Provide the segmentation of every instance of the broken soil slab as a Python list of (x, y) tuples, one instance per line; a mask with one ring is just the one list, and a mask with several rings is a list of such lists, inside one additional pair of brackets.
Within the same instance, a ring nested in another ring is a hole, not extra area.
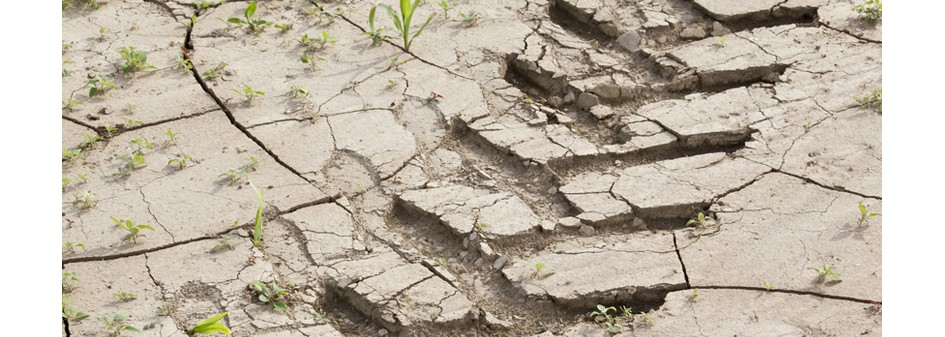
[(805, 15), (812, 16), (819, 6), (827, 5), (828, 0), (758, 0), (752, 1), (730, 0), (694, 0), (695, 4), (703, 9), (709, 16), (723, 22), (734, 23), (741, 21), (761, 21), (785, 17), (800, 17)]
[[(606, 237), (580, 238), (556, 244), (539, 252), (512, 260), (512, 265), (502, 270), (503, 275), (517, 288), (532, 297), (539, 299), (549, 298), (557, 304), (571, 308), (592, 308), (598, 304), (606, 305), (630, 302), (658, 303), (666, 292), (686, 288), (686, 280), (674, 247), (673, 236), (667, 233), (612, 235)], [(543, 264), (541, 270), (537, 269), (536, 264)]]
[[(73, 100), (80, 102), (72, 111), (63, 109), (63, 114), (97, 127), (109, 126), (127, 128), (139, 123), (149, 124), (202, 113), (218, 107), (194, 79), (191, 72), (177, 70), (177, 59), (180, 55), (187, 30), (160, 5), (147, 1), (130, 0), (120, 1), (110, 1), (99, 9), (78, 15), (63, 17), (64, 44), (70, 45), (63, 53), (63, 68), (69, 71), (69, 75), (62, 78), (62, 102)], [(147, 53), (147, 63), (156, 67), (137, 72), (121, 72), (125, 62), (117, 50), (131, 46), (137, 51)], [(90, 80), (96, 76), (105, 76), (116, 85), (103, 95), (90, 96)]]
[[(861, 214), (856, 203), (863, 202), (870, 212), (881, 213), (881, 201), (829, 190), (780, 173), (772, 173), (766, 175), (755, 183), (720, 199), (717, 213), (718, 225), (703, 229), (689, 229), (676, 231), (681, 259), (685, 262), (690, 283), (694, 286), (736, 286), (760, 288), (767, 282), (781, 289), (869, 300), (881, 301), (881, 240), (882, 217), (872, 217), (868, 223), (857, 224)], [(820, 280), (818, 269), (823, 269), (826, 264), (839, 274), (839, 279), (825, 273), (826, 279)]]
[[(265, 204), (284, 210), (303, 204), (327, 200), (327, 195), (278, 164), (253, 142), (229, 123), (223, 112), (216, 112), (197, 117), (168, 123), (159, 128), (145, 128), (122, 134), (83, 152), (83, 158), (74, 164), (63, 162), (63, 177), (74, 177), (86, 172), (89, 182), (75, 184), (72, 189), (63, 192), (63, 240), (84, 244), (86, 249), (80, 256), (101, 256), (143, 250), (223, 232), (253, 220), (258, 205), (255, 192), (245, 184), (250, 180), (263, 192)], [(153, 226), (155, 231), (143, 230), (144, 237), (135, 243), (120, 240), (127, 234), (112, 221), (111, 216)], [(131, 154), (138, 146), (131, 142), (136, 139), (147, 140), (153, 148), (141, 147), (145, 162), (127, 170), (127, 175), (120, 174), (130, 160)], [(87, 190), (94, 205), (87, 209), (72, 200)], [(174, 142), (165, 142), (168, 128), (178, 135)], [(174, 160), (189, 156), (183, 169)], [(234, 169), (234, 184), (226, 174)], [(251, 164), (250, 157), (257, 159), (257, 164)]]
[[(771, 168), (740, 158), (735, 158), (722, 152), (699, 155), (635, 166), (607, 175), (602, 175), (594, 172), (577, 176), (562, 186), (560, 190), (570, 202), (584, 212), (602, 214), (605, 218), (623, 216), (632, 212), (638, 217), (647, 218), (680, 219), (689, 218), (709, 205), (714, 198), (748, 183)], [(626, 211), (621, 212), (620, 202), (626, 204)]]
[(664, 68), (670, 69), (675, 75), (674, 81), (679, 88), (709, 88), (723, 86), (730, 86), (758, 81), (769, 74), (782, 72), (787, 65), (779, 60), (777, 56), (768, 53), (757, 44), (745, 38), (731, 34), (716, 38), (707, 38), (674, 48), (666, 52), (666, 56), (672, 59), (663, 62)]
[(539, 226), (541, 221), (529, 207), (520, 199), (514, 195), (506, 192), (492, 193), (487, 190), (475, 189), (467, 186), (456, 185), (429, 189), (407, 191), (400, 195), (399, 199), (406, 204), (438, 219), (455, 235), (464, 236), (477, 229), (480, 234), (489, 237), (506, 237), (526, 234), (532, 232)]
[(817, 13), (821, 23), (829, 27), (869, 41), (882, 42), (882, 20), (870, 20), (866, 18), (864, 14), (860, 14), (853, 10), (854, 2), (839, 1), (825, 6), (820, 7)]

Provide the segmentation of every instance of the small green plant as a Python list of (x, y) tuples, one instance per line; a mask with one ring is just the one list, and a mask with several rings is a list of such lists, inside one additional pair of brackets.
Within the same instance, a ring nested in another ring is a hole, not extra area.
[(81, 102), (74, 100), (70, 98), (66, 101), (62, 102), (62, 109), (67, 109), (65, 110), (73, 111), (76, 106), (81, 104)]
[(67, 149), (63, 149), (63, 153), (62, 160), (64, 161), (68, 161), (71, 163), (75, 163), (79, 158), (80, 160), (81, 156), (82, 150), (80, 149), (71, 150)]
[(118, 50), (118, 52), (125, 61), (121, 68), (121, 71), (126, 73), (133, 72), (137, 72), (149, 69), (156, 69), (155, 66), (147, 64), (148, 54), (142, 51), (138, 51), (133, 47), (124, 47)]
[(80, 281), (75, 272), (62, 272), (62, 291), (66, 293), (70, 293), (74, 290), (76, 286), (73, 282), (77, 282)]
[(460, 18), (461, 16), (462, 21), (467, 27), (476, 26), (482, 18), (482, 16), (479, 12), (471, 11), (467, 13), (460, 13)]
[(190, 334), (204, 334), (209, 335), (217, 333), (222, 333), (226, 335), (230, 335), (231, 331), (224, 324), (219, 322), (222, 319), (229, 313), (224, 311), (224, 313), (209, 317), (199, 322), (193, 327), (186, 331)]
[(144, 155), (143, 154), (144, 149), (153, 149), (153, 145), (146, 139), (141, 138), (137, 138), (130, 141), (129, 143), (134, 146), (132, 153), (140, 155)]
[(169, 316), (174, 312), (175, 306), (174, 308), (174, 303), (170, 301), (163, 301), (161, 305), (158, 307), (157, 312), (156, 312), (158, 316)]
[(211, 80), (211, 81), (215, 80), (223, 75), (223, 70), (229, 65), (224, 62), (219, 62), (215, 67), (205, 71), (202, 75), (206, 80)]
[(74, 321), (82, 319), (88, 317), (88, 314), (79, 310), (76, 308), (70, 305), (68, 297), (64, 294), (62, 294), (62, 318), (66, 319), (70, 321)]
[(615, 312), (618, 310), (614, 307), (605, 307), (599, 304), (597, 306), (597, 311), (595, 311), (588, 313), (588, 317), (593, 319), (596, 323), (603, 323), (606, 327), (607, 331), (613, 333), (620, 333), (620, 324), (617, 320), (617, 318), (608, 313), (612, 311)]
[(868, 208), (862, 202), (858, 202), (858, 209), (860, 213), (860, 216), (857, 221), (857, 226), (860, 227), (869, 224), (869, 219), (873, 217), (880, 216), (880, 213), (876, 213), (870, 212)]
[(87, 183), (88, 182), (88, 178), (87, 173), (83, 172), (80, 172), (76, 174), (77, 179), (81, 180), (83, 183)]
[(230, 17), (224, 22), (235, 24), (239, 26), (248, 25), (248, 26), (253, 34), (259, 34), (267, 27), (272, 25), (272, 22), (262, 19), (254, 19), (253, 17), (256, 11), (257, 7), (256, 1), (250, 1), (247, 8), (244, 13), (244, 18)]
[(393, 89), (398, 86), (398, 82), (392, 79), (388, 79), (388, 81), (386, 87), (388, 89)]
[(538, 278), (543, 269), (544, 269), (545, 265), (541, 263), (536, 263), (533, 268), (532, 276), (533, 280), (534, 278)]
[(766, 281), (767, 282), (764, 282), (763, 287), (767, 293), (768, 292), (769, 292), (777, 288), (776, 287), (776, 286)]
[(68, 241), (64, 244), (62, 249), (63, 253), (74, 254), (76, 253), (76, 249), (79, 248), (85, 248), (84, 244), (80, 243), (76, 243), (69, 241)]
[(316, 50), (320, 50), (324, 48), (326, 44), (334, 44), (337, 42), (335, 37), (331, 35), (326, 31), (322, 31), (320, 37), (310, 37), (306, 34), (300, 37), (299, 43), (307, 48)]
[(83, 191), (78, 193), (73, 194), (74, 199), (74, 203), (79, 205), (80, 209), (84, 210), (92, 208), (97, 202), (92, 196), (90, 191)]
[(837, 283), (842, 282), (840, 275), (835, 269), (835, 267), (824, 262), (821, 268), (810, 268), (818, 273), (818, 283), (822, 284), (827, 283)]
[(288, 306), (281, 300), (283, 295), (288, 293), (273, 282), (271, 287), (260, 281), (255, 280), (250, 283), (258, 294), (258, 299), (262, 302), (272, 304), (274, 308), (283, 311), (288, 311)]
[(326, 12), (322, 6), (314, 3), (314, 7), (309, 7), (303, 8), (303, 11), (311, 15), (318, 20), (318, 24), (322, 24), (323, 22), (330, 26), (334, 23), (335, 17), (330, 14)]
[(284, 34), (288, 32), (289, 30), (293, 29), (293, 23), (289, 22), (287, 23), (278, 23), (274, 24), (274, 27), (280, 30), (280, 33)]
[(697, 226), (703, 228), (705, 227), (706, 223), (706, 218), (704, 214), (705, 213), (700, 212), (696, 217), (691, 219), (687, 221), (686, 226)]
[(126, 128), (130, 128), (140, 126), (144, 124), (142, 121), (133, 119), (131, 118), (127, 118), (125, 121), (125, 126)]
[(102, 139), (101, 138), (98, 134), (94, 135), (85, 133), (83, 133), (82, 137), (86, 140), (78, 146), (83, 149), (87, 149), (91, 148)]
[(193, 160), (191, 156), (187, 155), (179, 155), (174, 158), (168, 160), (167, 165), (173, 167), (175, 164), (179, 169), (183, 169), (188, 166), (188, 161), (193, 163)]
[(218, 240), (216, 245), (209, 250), (209, 253), (216, 253), (221, 252), (225, 250), (233, 250), (234, 248), (230, 242), (229, 243), (230, 238), (228, 236), (224, 236)]
[(693, 289), (691, 294), (687, 295), (687, 298), (689, 302), (698, 302), (698, 301), (700, 297), (699, 293), (697, 289)]
[(139, 169), (147, 166), (145, 158), (142, 154), (134, 152), (126, 156), (121, 158), (126, 162), (119, 167), (116, 175), (121, 176), (126, 176), (130, 174), (133, 170)]
[(439, 257), (435, 259), (435, 261), (437, 264), (437, 265), (445, 267), (447, 265), (447, 261), (446, 259), (442, 257)]
[(381, 32), (382, 28), (375, 28), (375, 20), (376, 6), (371, 8), (368, 18), (369, 31), (363, 33), (371, 38), (373, 44), (378, 44), (386, 38)]
[(114, 127), (109, 124), (105, 123), (103, 127), (106, 133), (106, 137), (110, 138), (113, 137), (118, 130), (118, 128)]
[(305, 52), (303, 56), (299, 58), (303, 64), (307, 64), (310, 68), (314, 70), (319, 68), (318, 63), (321, 62), (327, 61), (325, 58), (317, 56), (307, 52)]
[(413, 40), (420, 35), (433, 18), (432, 13), (428, 18), (419, 28), (415, 33), (411, 34), (411, 24), (416, 8), (420, 5), (420, 0), (415, 0), (411, 6), (410, 0), (400, 0), (400, 13), (397, 13), (393, 8), (386, 4), (379, 4), (375, 6), (385, 10), (391, 18), (394, 23), (395, 29), (403, 36), (404, 50), (409, 52), (410, 47)]
[(105, 27), (100, 27), (99, 32), (99, 39), (100, 41), (104, 41), (108, 38), (107, 34), (111, 32), (111, 31), (104, 28)]
[(179, 136), (179, 133), (176, 133), (170, 129), (167, 129), (164, 133), (168, 138), (168, 139), (164, 141), (164, 147), (169, 146), (169, 144), (176, 144), (177, 137)]
[(149, 230), (154, 231), (154, 228), (148, 225), (138, 224), (133, 221), (129, 219), (119, 219), (112, 216), (111, 219), (122, 229), (126, 230), (129, 233), (122, 238), (122, 242), (126, 242), (130, 239), (133, 243), (137, 243), (136, 240), (140, 237), (144, 237), (145, 235), (141, 233), (141, 230)]
[(191, 61), (187, 59), (185, 59), (182, 55), (178, 55), (176, 58), (177, 68), (180, 72), (184, 74), (188, 74), (193, 69), (193, 65)]
[(250, 157), (246, 163), (237, 168), (231, 169), (219, 175), (221, 177), (226, 177), (228, 180), (230, 185), (233, 185), (240, 181), (248, 173), (256, 170), (258, 164), (258, 160), (254, 157)]
[(63, 177), (62, 180), (62, 190), (64, 191), (67, 187), (72, 181), (72, 178), (67, 177)]
[(231, 90), (239, 94), (244, 94), (247, 103), (252, 103), (256, 97), (265, 95), (264, 91), (259, 91), (255, 90), (247, 84), (243, 84), (243, 88), (242, 91), (238, 90), (234, 88)]
[(855, 102), (861, 106), (868, 109), (875, 108), (878, 112), (882, 113), (882, 89), (874, 89), (869, 95), (861, 97), (854, 97)]
[(292, 85), (290, 89), (290, 93), (293, 97), (300, 98), (308, 98), (310, 94), (310, 91), (306, 88), (295, 85)]
[(725, 47), (725, 43), (726, 39), (720, 36), (715, 36), (716, 44), (718, 47)]
[(105, 325), (108, 337), (115, 337), (119, 336), (122, 332), (127, 331), (139, 333), (141, 330), (125, 323), (128, 316), (124, 313), (118, 312), (117, 313), (113, 313), (112, 317), (104, 316), (99, 317), (99, 320), (102, 321)]
[(132, 301), (133, 300), (137, 299), (137, 295), (133, 293), (124, 292), (120, 292), (118, 293), (114, 293), (113, 295), (120, 300), (124, 302)]
[(250, 181), (250, 185), (254, 191), (256, 195), (258, 204), (257, 211), (255, 215), (255, 221), (253, 233), (253, 242), (255, 246), (259, 247), (260, 245), (263, 227), (263, 213), (264, 207), (263, 192), (256, 188)]
[(444, 16), (445, 19), (449, 19), (449, 12), (453, 10), (458, 6), (455, 2), (451, 2), (446, 0), (441, 0), (437, 2), (437, 4), (443, 12)]
[(875, 21), (882, 18), (882, 4), (880, 0), (867, 0), (863, 3), (853, 7), (854, 11), (861, 14), (862, 16), (871, 21)]
[(113, 88), (117, 85), (104, 76), (97, 76), (89, 80), (89, 84), (93, 87), (90, 88), (89, 95), (91, 97), (98, 95), (103, 95), (111, 88)]

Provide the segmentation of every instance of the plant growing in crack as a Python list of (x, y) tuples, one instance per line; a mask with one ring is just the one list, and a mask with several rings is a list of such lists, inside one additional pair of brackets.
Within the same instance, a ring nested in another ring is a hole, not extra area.
[(384, 9), (392, 19), (396, 30), (400, 33), (403, 39), (404, 49), (408, 53), (413, 40), (420, 35), (433, 18), (432, 13), (428, 18), (419, 28), (415, 33), (411, 34), (411, 23), (416, 10), (421, 0), (415, 0), (412, 5), (409, 0), (400, 0), (400, 13), (396, 12), (392, 7), (386, 4), (379, 4), (375, 6)]
[(266, 27), (271, 26), (273, 22), (262, 19), (254, 19), (253, 17), (256, 11), (257, 7), (256, 1), (250, 1), (244, 13), (244, 18), (231, 17), (223, 22), (230, 24), (235, 24), (239, 26), (248, 25), (248, 27), (253, 34), (260, 34)]
[(375, 28), (375, 20), (376, 6), (373, 6), (369, 12), (368, 20), (369, 30), (364, 33), (365, 35), (369, 36), (375, 46), (387, 38), (381, 32), (383, 28)]
[(854, 97), (854, 101), (860, 106), (864, 108), (871, 109), (875, 108), (879, 113), (882, 113), (882, 88), (878, 89), (875, 89), (868, 95), (861, 97)]
[(214, 81), (219, 78), (224, 74), (224, 71), (228, 64), (224, 62), (221, 62), (212, 68), (202, 73), (202, 77), (207, 80)]
[(763, 287), (767, 293), (768, 292), (769, 292), (776, 289), (776, 286), (766, 281), (767, 282), (764, 282)]
[(66, 293), (70, 293), (74, 290), (76, 286), (73, 282), (77, 282), (80, 281), (75, 272), (62, 272), (62, 292)]
[(193, 69), (193, 65), (191, 61), (189, 59), (185, 59), (182, 55), (178, 55), (176, 58), (177, 68), (175, 68), (183, 74), (186, 74), (190, 73)]
[(818, 268), (811, 267), (810, 269), (816, 271), (818, 274), (817, 282), (821, 284), (833, 284), (837, 283), (842, 282), (840, 275), (835, 269), (835, 267), (824, 262), (823, 263), (822, 267)]
[(114, 293), (113, 296), (124, 302), (128, 302), (137, 299), (137, 295), (133, 293), (124, 292), (120, 292), (118, 293)]
[(609, 314), (612, 311), (616, 313), (617, 309), (613, 306), (609, 307), (605, 307), (602, 305), (598, 304), (596, 308), (598, 309), (587, 314), (588, 317), (594, 320), (594, 322), (605, 325), (608, 332), (615, 333), (620, 333), (620, 323), (618, 322), (616, 317)]
[(135, 223), (133, 220), (127, 219), (119, 219), (111, 216), (112, 221), (116, 223), (120, 228), (128, 232), (129, 233), (122, 238), (123, 243), (130, 240), (136, 244), (139, 237), (143, 237), (146, 236), (140, 232), (144, 229), (154, 231), (154, 228), (148, 225), (140, 224)]
[(88, 314), (77, 309), (77, 308), (70, 305), (68, 297), (64, 294), (62, 294), (62, 318), (71, 321), (76, 321), (88, 317)]
[(79, 205), (80, 210), (86, 210), (92, 208), (97, 202), (92, 196), (90, 191), (84, 191), (73, 194), (74, 199), (73, 203)]
[(156, 69), (156, 67), (147, 63), (148, 55), (146, 52), (136, 50), (135, 47), (123, 47), (117, 51), (123, 59), (124, 63), (121, 68), (121, 71), (125, 73), (133, 72), (137, 72), (149, 69)]
[(693, 289), (691, 294), (687, 295), (687, 300), (690, 302), (698, 302), (700, 298), (700, 295), (697, 289)]
[(247, 84), (243, 84), (243, 88), (241, 92), (235, 88), (230, 89), (238, 94), (243, 94), (246, 100), (244, 101), (248, 104), (250, 104), (259, 96), (264, 96), (266, 92), (255, 90)]
[(250, 172), (256, 171), (258, 164), (258, 160), (254, 157), (249, 157), (248, 162), (244, 164), (237, 168), (233, 168), (219, 175), (219, 177), (226, 177), (230, 185), (234, 185), (247, 175)]
[(104, 95), (109, 89), (113, 88), (117, 85), (106, 77), (99, 75), (89, 80), (89, 84), (93, 87), (90, 88), (89, 95), (91, 97), (98, 95)]
[(862, 17), (866, 18), (867, 20), (874, 21), (878, 20), (882, 18), (882, 4), (880, 0), (867, 0), (863, 3), (855, 6), (854, 5), (853, 10), (862, 15)]
[[(534, 279), (542, 279), (550, 276), (554, 274), (554, 272), (550, 272), (546, 271), (545, 270), (546, 266), (542, 263), (536, 263), (533, 267), (531, 277)], [(543, 275), (542, 272), (545, 271)]]
[(62, 180), (62, 190), (65, 191), (68, 185), (72, 182), (72, 178), (68, 177), (63, 177)]
[(720, 36), (716, 36), (715, 38), (717, 47), (724, 48), (726, 39)]
[(697, 226), (701, 228), (705, 228), (706, 224), (706, 217), (704, 213), (700, 212), (696, 217), (691, 219), (686, 222), (686, 226)]
[(263, 193), (262, 191), (258, 189), (250, 181), (250, 185), (254, 191), (257, 199), (258, 204), (257, 211), (255, 215), (255, 220), (253, 234), (253, 241), (254, 245), (258, 247), (260, 246), (264, 220), (263, 217), (264, 206)]
[(118, 130), (118, 128), (114, 127), (109, 124), (105, 123), (103, 127), (106, 133), (106, 137), (109, 138), (113, 137), (116, 133)]
[(277, 284), (273, 283), (270, 286), (258, 280), (253, 280), (251, 285), (258, 295), (257, 297), (261, 302), (272, 304), (274, 308), (283, 311), (287, 311), (288, 307), (283, 300), (283, 295), (287, 295), (287, 290), (280, 288)]
[(117, 312), (113, 313), (111, 317), (107, 316), (108, 315), (99, 317), (99, 320), (104, 323), (107, 332), (107, 336), (111, 337), (115, 337), (119, 336), (122, 332), (127, 331), (139, 333), (141, 330), (125, 323), (125, 321), (128, 317), (128, 315), (121, 312)]
[(881, 215), (880, 213), (875, 213), (870, 211), (867, 206), (865, 206), (861, 200), (858, 204), (858, 208), (860, 215), (857, 221), (857, 227), (861, 227), (865, 225), (869, 225), (869, 219)]
[(199, 322), (193, 327), (186, 331), (190, 334), (204, 334), (208, 335), (218, 333), (222, 333), (226, 335), (231, 334), (231, 331), (224, 324), (219, 322), (222, 319), (229, 313), (225, 312), (220, 314), (209, 317)]
[(163, 301), (161, 305), (158, 308), (156, 314), (159, 316), (170, 316), (175, 311), (175, 307), (173, 302), (169, 301)]
[(311, 15), (318, 20), (318, 24), (326, 23), (326, 25), (331, 25), (335, 22), (335, 17), (330, 14), (326, 12), (322, 6), (318, 4), (314, 4), (314, 7), (307, 7), (303, 8), (303, 12)]

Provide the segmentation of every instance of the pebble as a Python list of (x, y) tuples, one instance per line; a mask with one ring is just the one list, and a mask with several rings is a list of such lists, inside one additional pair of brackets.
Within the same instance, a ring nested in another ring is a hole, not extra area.
[(596, 231), (593, 227), (585, 225), (582, 225), (579, 230), (579, 231), (582, 235), (589, 236), (593, 236), (596, 232)]
[(508, 261), (510, 259), (506, 256), (501, 256), (495, 260), (492, 266), (494, 270), (499, 270), (503, 268)]

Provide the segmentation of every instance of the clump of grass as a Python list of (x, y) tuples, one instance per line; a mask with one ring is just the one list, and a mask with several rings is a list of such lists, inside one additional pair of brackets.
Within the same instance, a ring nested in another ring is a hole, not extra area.
[(137, 72), (149, 69), (156, 69), (156, 67), (147, 63), (148, 55), (146, 52), (136, 50), (135, 47), (124, 47), (118, 50), (118, 52), (125, 61), (121, 68), (122, 72), (128, 73), (131, 72)]
[(874, 90), (868, 95), (861, 97), (854, 97), (854, 101), (860, 106), (868, 109), (875, 108), (880, 113), (882, 113), (882, 88)]

